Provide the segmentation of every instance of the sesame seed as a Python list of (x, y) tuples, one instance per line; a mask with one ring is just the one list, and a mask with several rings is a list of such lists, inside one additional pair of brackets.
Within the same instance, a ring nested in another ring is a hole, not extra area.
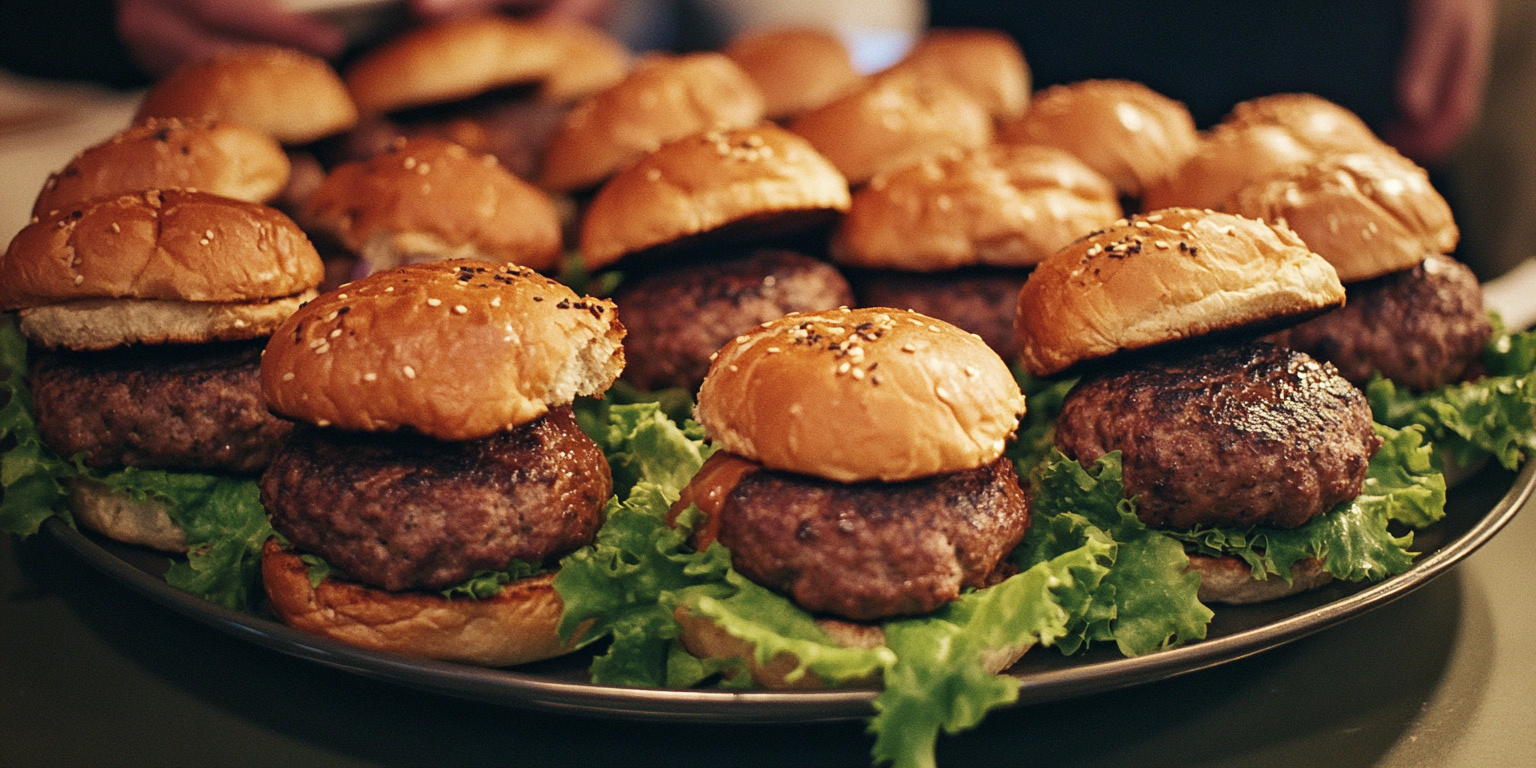
[(857, 368), (853, 368), (851, 371), (851, 376), (856, 380), (861, 380), (865, 377), (865, 372), (861, 369)]
[(461, 315), (467, 314), (468, 308), (464, 305), (460, 304), (454, 306), (453, 309), (454, 313)]
[(319, 355), (327, 353), (330, 349), (329, 343), (323, 342), (314, 350), (315, 354)]
[(935, 325), (929, 324), (926, 328), (931, 332), (939, 332), (940, 329)]
[(1166, 249), (1170, 247), (1168, 242), (1164, 240), (1157, 240), (1153, 242), (1155, 246), (1160, 249)]
[(853, 347), (848, 350), (848, 355), (856, 361), (861, 360), (865, 355), (865, 350), (861, 347)]
[(338, 299), (344, 300), (348, 299), (348, 294), (344, 293), (340, 293), (342, 294), (338, 294)]
[(646, 171), (646, 177), (648, 181), (654, 182), (659, 181), (662, 177), (662, 172), (657, 168), (651, 168)]
[(332, 331), (329, 335), (330, 338), (334, 338), (339, 337), (342, 333), (342, 329), (338, 328)]
[(502, 338), (503, 342), (511, 342), (514, 338), (515, 337), (511, 335), (507, 335)]
[(204, 237), (210, 240), (214, 238), (214, 232), (210, 229), (205, 231)]
[(745, 343), (749, 337), (745, 335), (740, 335), (735, 338), (736, 343)]
[(248, 327), (248, 322), (243, 319), (237, 319), (233, 321), (233, 326), (238, 329)]
[[(394, 287), (393, 286), (389, 286), (384, 289), (384, 292), (389, 293), (393, 292), (394, 291)], [(343, 298), (345, 298), (344, 295)]]
[(782, 350), (778, 347), (774, 346), (775, 347), (767, 347), (766, 352), (770, 354), (778, 353)]
[(1183, 230), (1188, 231), (1192, 230), (1192, 223), (1187, 221), (1186, 221), (1181, 224), (1180, 228)]
[(404, 167), (407, 169), (411, 169), (415, 167), (417, 163), (416, 159), (413, 157), (406, 157), (403, 162)]
[(495, 307), (501, 307), (501, 297), (497, 296), (492, 298), (490, 302), (490, 306)]
[(114, 234), (121, 234), (121, 226), (115, 222), (111, 224), (111, 229)]
[(425, 175), (429, 173), (431, 169), (430, 163), (422, 162), (416, 166), (416, 172), (421, 175)]
[(315, 339), (309, 344), (309, 348), (313, 349), (317, 348), (323, 344), (326, 343), (324, 339)]
[(199, 239), (199, 244), (205, 246), (209, 245), (210, 241), (205, 238)]
[(949, 399), (949, 394), (945, 388), (941, 386), (937, 386), (935, 390), (936, 395), (941, 399)]
[(917, 347), (913, 344), (909, 342), (910, 343), (904, 344), (901, 348), (903, 352), (911, 353), (915, 353), (917, 351)]
[(739, 366), (733, 364), (728, 366), (728, 370), (731, 372), (739, 372)]
[(1136, 221), (1133, 225), (1137, 228), (1150, 228), (1151, 225), (1145, 221)]
[(326, 427), (331, 426), (332, 422), (327, 419), (317, 419), (316, 424), (321, 427)]
[(74, 278), (74, 284), (78, 285), (83, 283), (85, 279), (83, 275), (79, 275), (77, 274)]
[(373, 382), (377, 380), (377, 374), (372, 372), (368, 372), (363, 375), (363, 380), (367, 382)]
[(712, 362), (718, 358), (718, 352), (714, 352), (710, 354), (708, 359)]
[(410, 364), (402, 367), (402, 372), (406, 378), (411, 379), (416, 378), (416, 370)]
[(295, 374), (292, 372), (287, 372), (281, 377), (283, 382), (287, 382), (291, 381), (295, 378)]
[(1146, 221), (1155, 223), (1160, 221), (1164, 218), (1163, 214), (1153, 214), (1146, 217)]
[(441, 305), (441, 300), (436, 298), (429, 298), (426, 302), (429, 306), (436, 307)]
[(975, 367), (968, 365), (966, 365), (963, 370), (967, 377), (974, 377), (978, 375), (979, 371)]
[(849, 371), (851, 367), (851, 364), (847, 362), (843, 362), (836, 368), (836, 373), (840, 375)]

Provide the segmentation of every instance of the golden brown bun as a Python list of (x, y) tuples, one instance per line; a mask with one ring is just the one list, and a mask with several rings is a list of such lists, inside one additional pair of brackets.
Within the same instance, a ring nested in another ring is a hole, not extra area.
[(970, 265), (1025, 266), (1036, 264), (1067, 244), (1122, 215), (1115, 189), (1108, 180), (1065, 151), (1045, 146), (993, 145), (984, 148), (929, 158), (913, 166), (880, 175), (858, 191), (832, 242), (832, 258), (845, 265), (912, 271), (939, 271)]
[(1149, 186), (1143, 197), (1143, 207), (1149, 211), (1170, 207), (1209, 208), (1220, 206), (1241, 188), (1268, 177), (1285, 174), (1316, 161), (1318, 157), (1316, 151), (1300, 143), (1291, 132), (1280, 126), (1264, 125), (1245, 127), (1219, 125), (1202, 137), (1195, 153), (1170, 176)]
[(1141, 84), (1122, 80), (1091, 80), (1071, 84), (1053, 86), (1035, 95), (1029, 109), (1022, 117), (999, 130), (999, 141), (1006, 143), (1043, 144), (1064, 148), (1107, 177), (1126, 195), (1137, 196), (1173, 173), (1196, 151), (1198, 138), (1192, 117), (1183, 103), (1170, 99)]
[(546, 149), (541, 185), (556, 191), (567, 192), (593, 187), (666, 143), (710, 128), (733, 129), (757, 124), (763, 117), (763, 99), (755, 85), (735, 63), (719, 53), (700, 53), (681, 56), (656, 56), (642, 60), (621, 82), (584, 100), (568, 113)]
[(60, 171), (50, 175), (33, 207), (33, 215), (43, 216), (90, 199), (154, 189), (183, 188), (256, 203), (266, 203), (280, 194), (289, 181), (290, 163), (281, 146), (267, 134), (242, 125), (191, 120), (149, 118), (80, 153)]
[(542, 26), (495, 14), (447, 21), (414, 29), (368, 52), (346, 69), (345, 82), (359, 110), (369, 116), (406, 108), (455, 101), (506, 86), (541, 80), (560, 63), (563, 47), (555, 36), (547, 33)]
[[(683, 628), (679, 640), (690, 654), (700, 658), (725, 660), (740, 659), (745, 662), (747, 672), (758, 686), (770, 689), (819, 689), (828, 687), (827, 682), (807, 670), (795, 675), (800, 665), (798, 657), (788, 652), (780, 652), (762, 664), (758, 661), (755, 644), (731, 634), (705, 617), (696, 616), (685, 604), (674, 610), (674, 617)], [(880, 625), (858, 623), (829, 618), (818, 618), (815, 624), (835, 642), (844, 648), (863, 649), (879, 648), (886, 645), (885, 633)], [(997, 674), (1012, 666), (1034, 643), (983, 651), (982, 664), (987, 673)], [(861, 679), (845, 681), (839, 687), (878, 687), (881, 683), (879, 673), (875, 672)]]
[(68, 506), (75, 520), (83, 526), (115, 540), (174, 553), (185, 553), (188, 549), (184, 531), (171, 520), (166, 503), (154, 498), (135, 499), (126, 493), (115, 491), (103, 483), (87, 478), (73, 478), (65, 481), (68, 491)]
[(1249, 565), (1236, 557), (1213, 557), (1191, 554), (1187, 570), (1199, 572), (1202, 578), (1197, 597), (1202, 603), (1237, 604), (1249, 604), (1270, 601), (1318, 588), (1330, 582), (1333, 577), (1323, 569), (1323, 562), (1316, 558), (1309, 558), (1295, 564), (1292, 569), (1292, 578), (1289, 583), (1278, 575), (1271, 575), (1263, 580), (1254, 579)]
[(1300, 236), (1307, 246), (1330, 262), (1346, 284), (1417, 266), (1428, 253), (1450, 253), (1460, 237), (1448, 204), (1430, 184), (1427, 172), (1399, 154), (1387, 151), (1339, 155), (1299, 169), (1290, 174), (1257, 182), (1239, 190), (1223, 208), (1244, 216), (1282, 222)]
[(871, 78), (862, 87), (818, 109), (802, 114), (792, 122), (791, 129), (805, 138), (837, 167), (854, 187), (865, 183), (878, 173), (903, 167), (930, 155), (982, 146), (992, 142), (992, 122), (985, 108), (949, 80), (905, 70)]
[(296, 51), (268, 46), (248, 46), (220, 52), (207, 60), (179, 68), (153, 86), (141, 104), (135, 119), (181, 117), (241, 123), (268, 134), (285, 145), (303, 144), (353, 128), (358, 120), (357, 109), (341, 80), (325, 61)]
[(94, 200), (36, 220), (15, 236), (0, 263), (0, 309), (11, 310), (80, 300), (116, 298), (225, 303), (260, 302), (299, 294), (318, 285), (324, 273), (320, 258), (302, 231), (287, 217), (272, 208), (198, 192), (168, 190)]
[(352, 282), (311, 302), (275, 332), (263, 356), (260, 381), (270, 411), (287, 418), (357, 431), (394, 431), (405, 427), (442, 440), (474, 440), (541, 418), (553, 406), (569, 404), (576, 395), (600, 395), (623, 368), (622, 329), (611, 301), (579, 297), (568, 288), (523, 267), (458, 260), (405, 266)]
[(671, 143), (650, 154), (606, 183), (594, 198), (582, 224), (581, 248), (586, 268), (595, 269), (611, 264), (624, 255), (745, 220), (804, 211), (847, 211), (850, 199), (844, 177), (804, 139), (768, 123), (751, 128), (701, 133)]
[(733, 340), (720, 350), (699, 392), (696, 417), (716, 446), (769, 467), (844, 482), (869, 480), (900, 481), (975, 468), (997, 459), (1025, 409), (1024, 399), (1006, 364), (978, 337), (939, 320), (897, 309), (866, 308), (791, 315), (765, 324)]
[(540, 25), (554, 38), (561, 51), (559, 62), (544, 78), (536, 96), (542, 101), (561, 104), (574, 102), (612, 86), (623, 80), (632, 65), (632, 56), (622, 43), (600, 30), (584, 24), (545, 22)]
[(1029, 69), (1016, 42), (1005, 33), (982, 29), (936, 29), (923, 36), (909, 53), (891, 71), (908, 70), (943, 77), (960, 87), (986, 108), (995, 120), (1010, 120), (1023, 114), (1029, 106), (1031, 90)]
[(103, 350), (130, 344), (199, 343), (214, 341), (234, 341), (265, 338), (306, 302), (318, 294), (312, 289), (291, 296), (265, 301), (237, 302), (195, 302), (152, 299), (86, 299), (21, 309), (19, 328), (24, 337), (36, 345), (50, 349)]
[(863, 78), (854, 68), (847, 49), (838, 37), (824, 30), (804, 28), (789, 28), (749, 31), (737, 36), (723, 51), (755, 82), (764, 97), (766, 117), (770, 119), (788, 118), (824, 105), (858, 85)]
[(1289, 230), (1233, 215), (1189, 209), (1167, 209), (1120, 221), (1057, 252), (1033, 271), (1019, 297), (1016, 327), (1024, 366), (1033, 376), (1051, 376), (1084, 361), (1200, 335), (1305, 316), (1342, 305), (1345, 292), (1332, 267)]
[(509, 261), (542, 271), (556, 266), (562, 248), (559, 221), (554, 206), (542, 191), (514, 177), (491, 155), (475, 155), (458, 145), (433, 137), (424, 136), (397, 143), (371, 159), (338, 165), (306, 203), (305, 218), (313, 227), (330, 234), (378, 270), (412, 262), (458, 258)]
[(1311, 94), (1287, 93), (1256, 98), (1236, 104), (1222, 123), (1242, 128), (1269, 125), (1285, 129), (1301, 144), (1322, 154), (1391, 151), (1354, 113), (1330, 101)]
[(437, 594), (421, 592), (393, 593), (327, 577), (314, 587), (302, 558), (270, 539), (263, 548), (262, 578), (274, 612), (283, 622), (298, 629), (360, 647), (407, 655), (487, 666), (509, 666), (553, 657), (572, 651), (582, 632), (578, 631), (570, 644), (561, 642), (556, 631), (564, 606), (553, 585), (554, 573), (545, 573), (507, 583), (497, 595), (487, 599), (447, 598)]

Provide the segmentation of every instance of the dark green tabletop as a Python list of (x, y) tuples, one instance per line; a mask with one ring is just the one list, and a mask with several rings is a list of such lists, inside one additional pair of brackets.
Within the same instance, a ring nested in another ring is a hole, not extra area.
[[(25, 541), (0, 536), (0, 765), (231, 765), (494, 764), (553, 765), (867, 765), (869, 742), (858, 722), (804, 725), (726, 726), (622, 722), (531, 712), (434, 695), (364, 678), (266, 650), (161, 608), (98, 573), (44, 534)], [(1291, 645), (1184, 677), (1103, 695), (995, 712), (975, 731), (940, 741), (940, 765), (1515, 765), (1536, 762), (1536, 515), (1528, 509), (1492, 542), (1441, 579), (1397, 602)]]

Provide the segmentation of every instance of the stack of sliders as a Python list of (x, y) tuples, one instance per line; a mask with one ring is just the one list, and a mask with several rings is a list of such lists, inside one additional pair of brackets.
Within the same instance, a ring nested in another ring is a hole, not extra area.
[(261, 498), (282, 538), (267, 543), (261, 568), (272, 607), (283, 622), (363, 647), (492, 666), (522, 663), (555, 655), (573, 647), (555, 636), (562, 602), (551, 586), (554, 559), (593, 540), (614, 485), (602, 450), (578, 428), (570, 406), (574, 396), (602, 394), (623, 368), (622, 329), (611, 302), (584, 297), (524, 267), (457, 260), (406, 266), (359, 280), (311, 302), (274, 332), (261, 361), (261, 387), (271, 411), (300, 423), (282, 443), (260, 482)]
[[(288, 425), (268, 414), (256, 382), (261, 342), (305, 301), (313, 297), (323, 269), (316, 251), (293, 222), (272, 208), (199, 192), (159, 189), (91, 199), (38, 217), (17, 235), (0, 261), (0, 310), (19, 310), (21, 335), (41, 351), (28, 376), (42, 451), (29, 466), (38, 473), (33, 513), (47, 514), (65, 505), (78, 522), (120, 540), (175, 552), (191, 551), (193, 573), (171, 573), (182, 585), (226, 604), (243, 605), (246, 584), (256, 560), (242, 536), (258, 535), (266, 526), (251, 483), (237, 479), (263, 469)], [(34, 531), (40, 518), (23, 525), (7, 519), (7, 530)], [(225, 565), (234, 569), (228, 578), (215, 572)]]
[[(1019, 298), (1018, 330), (1024, 367), (1035, 377), (1053, 377), (1088, 371), (1067, 396), (1055, 427), (1055, 446), (1068, 458), (1090, 467), (1117, 452), (1125, 491), (1141, 521), (1188, 543), (1190, 568), (1200, 573), (1200, 601), (1240, 603), (1268, 600), (1321, 585), (1334, 577), (1380, 580), (1411, 565), (1405, 539), (1388, 532), (1388, 521), (1424, 526), (1443, 515), (1444, 483), (1417, 445), (1421, 435), (1375, 427), (1364, 395), (1328, 365), (1303, 353), (1243, 338), (1266, 329), (1297, 322), (1342, 305), (1345, 293), (1333, 268), (1287, 228), (1228, 214), (1174, 208), (1122, 220), (1059, 251), (1032, 273)], [(1357, 496), (1380, 497), (1388, 492), (1377, 478), (1394, 462), (1420, 489), (1415, 502), (1394, 499), (1389, 512), (1371, 512)], [(1393, 444), (1374, 463), (1384, 438)], [(1358, 532), (1353, 540), (1339, 538), (1345, 528)]]
[(630, 367), (625, 376), (642, 389), (674, 387), (696, 390), (709, 367), (711, 356), (727, 341), (757, 325), (789, 313), (825, 310), (853, 303), (847, 281), (829, 264), (799, 253), (764, 246), (823, 241), (832, 221), (850, 205), (847, 183), (834, 167), (802, 138), (768, 123), (749, 128), (708, 131), (681, 138), (657, 149), (607, 182), (593, 199), (583, 223), (581, 250), (589, 270), (618, 266), (626, 275), (615, 296), (629, 330)]

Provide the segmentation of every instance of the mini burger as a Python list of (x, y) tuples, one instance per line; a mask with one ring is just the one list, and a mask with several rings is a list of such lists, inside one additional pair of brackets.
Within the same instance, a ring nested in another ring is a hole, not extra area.
[(600, 448), (577, 427), (570, 405), (576, 395), (599, 395), (623, 369), (622, 330), (611, 302), (582, 297), (525, 267), (457, 260), (405, 266), (351, 283), (310, 303), (276, 331), (262, 359), (262, 390), (270, 410), (298, 423), (260, 480), (261, 498), (281, 539), (268, 542), (261, 567), (274, 613), (291, 626), (363, 647), (491, 666), (518, 664), (570, 650), (554, 633), (562, 608), (546, 565), (592, 540), (612, 490), (610, 469)]
[[(1055, 446), (1067, 457), (1088, 466), (1112, 451), (1121, 453), (1126, 497), (1135, 498), (1137, 516), (1148, 525), (1169, 531), (1234, 528), (1258, 539), (1264, 530), (1292, 531), (1360, 496), (1373, 455), (1382, 444), (1363, 394), (1328, 365), (1297, 351), (1240, 340), (1243, 333), (1301, 320), (1341, 305), (1345, 293), (1332, 267), (1287, 229), (1236, 216), (1189, 209), (1168, 209), (1118, 222), (1054, 254), (1033, 273), (1019, 296), (1018, 330), (1025, 368), (1036, 377), (1091, 370), (1066, 396), (1055, 430)], [(1189, 566), (1202, 574), (1199, 598), (1205, 602), (1256, 602), (1317, 586), (1332, 578), (1324, 564), (1347, 556), (1315, 548), (1288, 573), (1265, 573), (1236, 558), (1192, 554)]]
[(69, 478), (74, 519), (113, 538), (169, 551), (187, 551), (187, 534), (165, 496), (129, 496), (92, 478), (123, 468), (252, 475), (265, 467), (287, 424), (270, 416), (262, 402), (257, 380), (261, 342), (314, 292), (323, 271), (317, 253), (293, 222), (274, 209), (199, 192), (167, 190), (96, 199), (38, 217), (15, 237), (0, 262), (0, 310), (19, 310), (20, 329), (31, 345), (44, 351), (28, 375), (41, 440), (60, 458), (76, 457), (89, 471)]
[[(1005, 363), (977, 337), (941, 321), (898, 309), (844, 309), (780, 318), (734, 339), (721, 350), (699, 392), (696, 416), (717, 448), (672, 508), (675, 515), (695, 503), (705, 516), (694, 528), (694, 545), (702, 552), (715, 539), (729, 548), (733, 567), (750, 580), (785, 595), (803, 609), (842, 625), (841, 636), (868, 639), (872, 627), (854, 624), (929, 613), (958, 598), (962, 590), (985, 587), (1010, 574), (1002, 563), (1029, 526), (1029, 508), (1003, 447), (1017, 426), (1025, 402)], [(732, 655), (705, 621), (694, 621), (685, 608), (679, 610), (688, 649), (699, 655)]]

